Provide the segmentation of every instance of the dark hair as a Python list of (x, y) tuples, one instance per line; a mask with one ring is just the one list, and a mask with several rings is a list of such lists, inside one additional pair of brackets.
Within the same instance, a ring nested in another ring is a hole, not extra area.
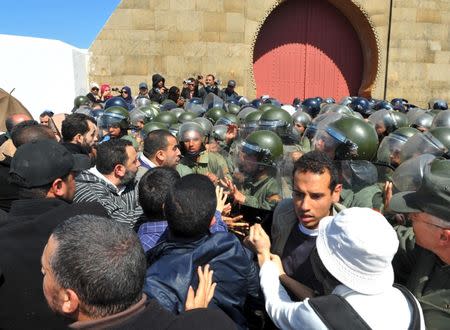
[(16, 125), (13, 129), (11, 133), (11, 137), (12, 141), (16, 148), (17, 148), (26, 143), (42, 140), (49, 139), (55, 140), (55, 136), (53, 132), (49, 127), (45, 125), (41, 125), (33, 120), (27, 120), (29, 121), (24, 121)]
[(181, 177), (175, 169), (168, 167), (156, 167), (147, 171), (141, 179), (139, 183), (139, 203), (143, 210), (145, 215), (148, 220), (157, 220), (159, 221), (164, 219), (164, 214), (163, 207), (166, 198), (169, 191)]
[(54, 111), (47, 110), (43, 111), (40, 115), (41, 118), (46, 116), (51, 117), (53, 117), (54, 113), (52, 112)]
[(54, 229), (52, 236), (56, 243), (56, 249), (50, 260), (50, 266), (57, 283), (64, 288), (74, 290), (82, 303), (80, 308), (90, 317), (99, 318), (115, 314), (123, 311), (135, 304), (141, 299), (146, 269), (146, 259), (140, 242), (135, 233), (125, 226), (110, 219), (92, 215), (77, 215), (61, 223)]
[(328, 171), (331, 177), (329, 187), (332, 192), (338, 183), (338, 172), (331, 159), (322, 151), (315, 150), (309, 152), (305, 154), (299, 159), (294, 163), (293, 176), (295, 176), (295, 173), (298, 171), (302, 173), (310, 172), (316, 174), (322, 174)]
[(210, 76), (214, 79), (212, 80), (215, 80), (215, 76), (212, 74), (208, 74), (205, 76)]
[(169, 137), (174, 137), (169, 131), (160, 129), (150, 132), (144, 140), (144, 146), (143, 153), (147, 158), (151, 158), (155, 155), (158, 150), (165, 150), (168, 146), (168, 141)]
[(113, 139), (102, 143), (98, 145), (97, 150), (96, 167), (98, 171), (102, 174), (110, 174), (114, 169), (116, 165), (120, 164), (125, 165), (128, 159), (128, 156), (126, 150), (126, 146), (133, 146), (131, 142), (127, 140), (121, 139)]
[(181, 178), (171, 189), (166, 198), (164, 208), (164, 212), (170, 231), (176, 236), (190, 238), (206, 234), (208, 233), (211, 220), (215, 212), (217, 202), (215, 192), (215, 187), (208, 177), (198, 174), (190, 174)]
[(178, 87), (174, 86), (172, 86), (168, 91), (168, 93), (167, 98), (175, 102), (175, 103), (177, 102), (180, 95), (180, 89)]
[(33, 121), (28, 115), (24, 114), (12, 114), (7, 117), (5, 121), (5, 125), (7, 130), (7, 132), (11, 133), (13, 128), (19, 123), (23, 121), (20, 121), (25, 118), (30, 118), (31, 121)]
[(95, 125), (97, 124), (94, 119), (84, 114), (80, 113), (75, 113), (66, 116), (62, 123), (61, 133), (62, 135), (63, 141), (68, 142), (72, 141), (74, 137), (78, 134), (84, 135), (89, 131), (89, 127), (88, 122), (89, 121)]

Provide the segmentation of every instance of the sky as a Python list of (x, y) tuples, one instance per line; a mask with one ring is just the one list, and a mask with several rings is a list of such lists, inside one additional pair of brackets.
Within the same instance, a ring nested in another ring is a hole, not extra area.
[(51, 0), (10, 0), (8, 1), (1, 1), (0, 18), (0, 34), (5, 34), (34, 37), (53, 39), (60, 40), (79, 48), (89, 48), (89, 47), (114, 10), (121, 0), (81, 0), (71, 1), (67, 0), (63, 1)]

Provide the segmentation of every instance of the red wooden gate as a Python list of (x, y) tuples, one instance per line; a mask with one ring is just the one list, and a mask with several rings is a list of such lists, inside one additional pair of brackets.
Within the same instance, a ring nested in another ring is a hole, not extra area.
[(348, 95), (357, 95), (362, 79), (363, 69), (363, 60), (360, 42), (354, 28), (344, 15), (326, 0), (288, 0), (281, 4), (271, 13), (262, 26), (255, 45), (253, 57), (257, 96), (268, 94), (286, 103), (291, 103), (295, 96), (302, 98), (319, 96), (339, 99)]

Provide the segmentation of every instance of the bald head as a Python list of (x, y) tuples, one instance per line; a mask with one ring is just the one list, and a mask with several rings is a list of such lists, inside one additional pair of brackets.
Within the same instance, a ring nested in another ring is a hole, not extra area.
[(8, 116), (6, 120), (5, 121), (5, 125), (7, 129), (8, 132), (11, 133), (12, 129), (18, 124), (24, 121), (31, 120), (33, 119), (28, 115), (26, 114), (13, 114), (9, 116)]
[(47, 139), (56, 140), (55, 135), (51, 128), (45, 125), (34, 124), (30, 125), (24, 125), (23, 124), (16, 126), (13, 130), (11, 136), (12, 141), (16, 148), (17, 148), (26, 143)]

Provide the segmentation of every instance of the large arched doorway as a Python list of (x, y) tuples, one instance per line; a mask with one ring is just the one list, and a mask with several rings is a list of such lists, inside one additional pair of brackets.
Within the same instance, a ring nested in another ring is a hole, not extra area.
[(349, 95), (357, 95), (363, 80), (364, 62), (362, 49), (358, 35), (346, 16), (327, 0), (289, 0), (282, 3), (268, 16), (259, 32), (254, 48), (253, 59), (253, 65), (257, 96), (268, 94), (286, 103), (291, 103), (294, 97), (306, 98), (318, 96), (339, 98)]

